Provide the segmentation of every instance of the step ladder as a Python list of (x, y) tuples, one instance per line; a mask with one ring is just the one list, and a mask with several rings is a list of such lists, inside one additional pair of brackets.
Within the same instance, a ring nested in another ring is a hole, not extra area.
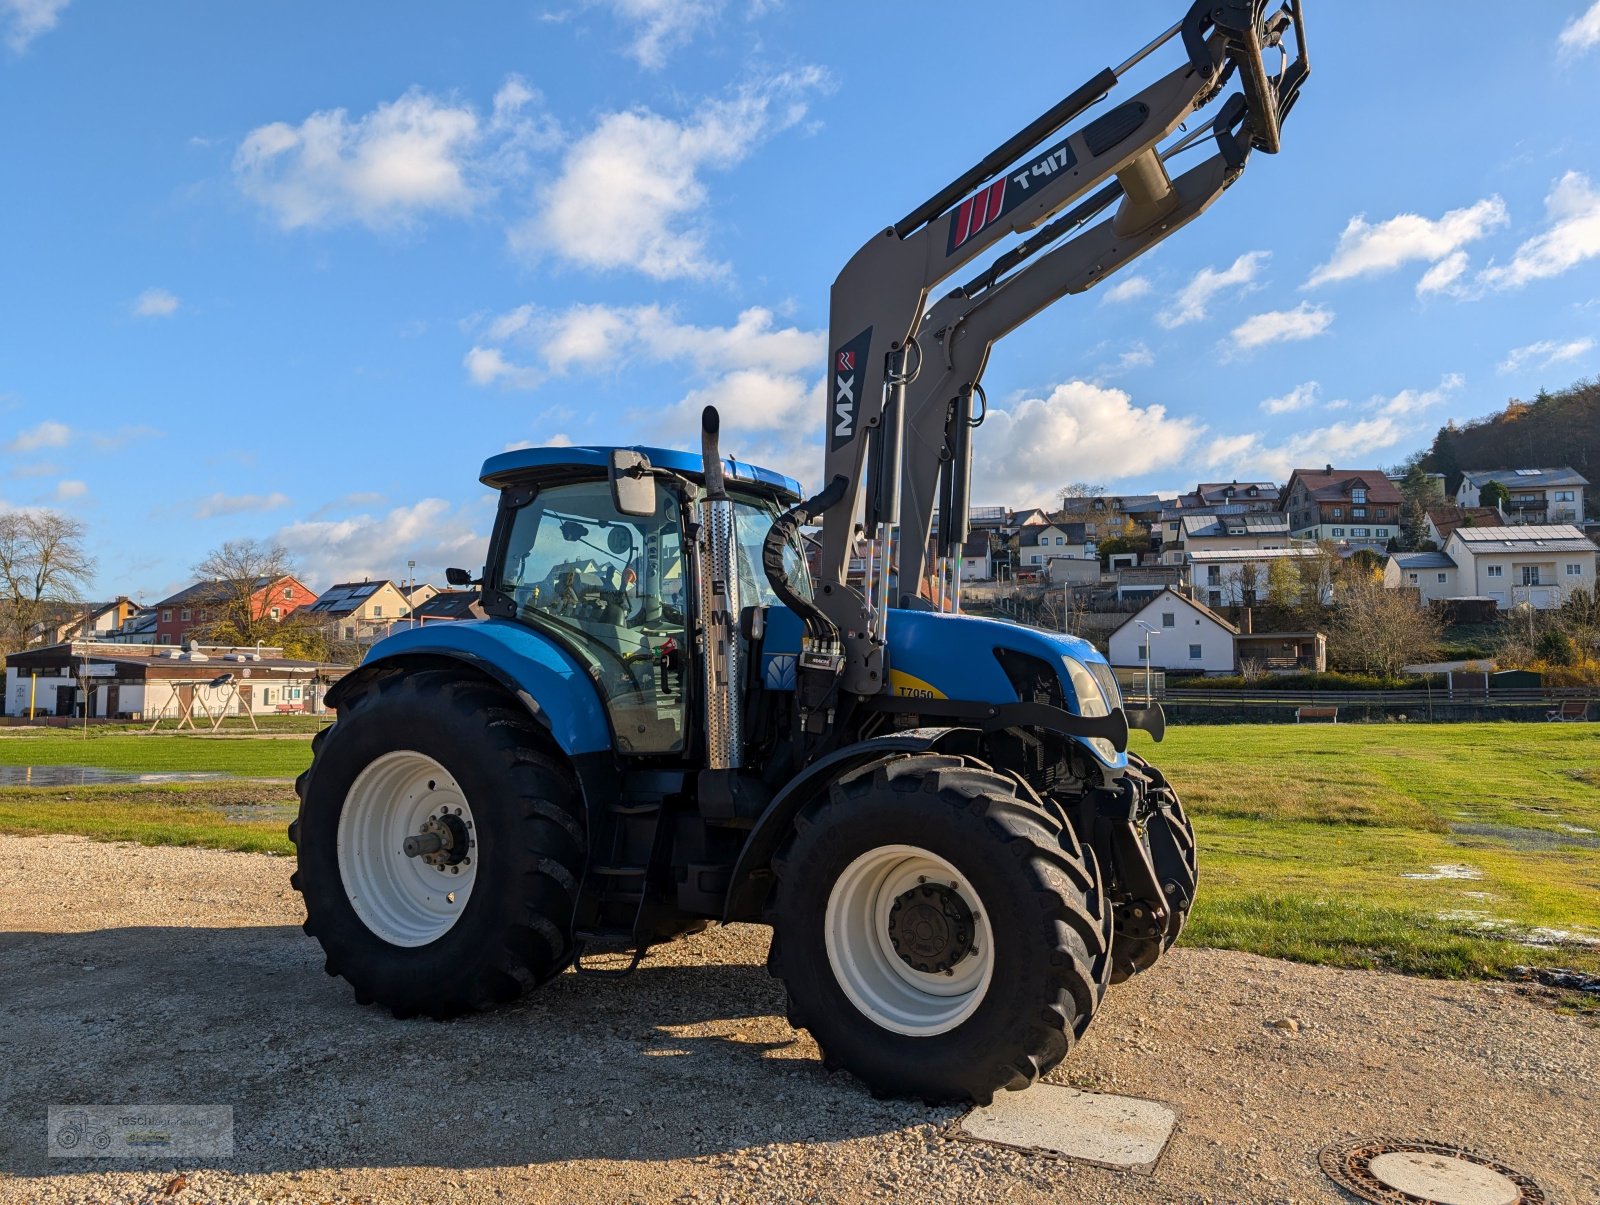
[[(577, 973), (592, 977), (621, 978), (637, 970), (647, 950), (652, 886), (660, 882), (659, 872), (666, 853), (664, 806), (658, 799), (624, 799), (606, 806), (604, 813), (609, 830), (591, 850), (591, 857), (582, 881), (574, 917), (573, 967)], [(608, 952), (631, 950), (631, 960), (625, 968), (602, 968), (584, 964), (584, 955), (597, 953), (596, 946), (612, 947)], [(637, 861), (637, 851), (643, 848), (648, 850), (644, 863)]]

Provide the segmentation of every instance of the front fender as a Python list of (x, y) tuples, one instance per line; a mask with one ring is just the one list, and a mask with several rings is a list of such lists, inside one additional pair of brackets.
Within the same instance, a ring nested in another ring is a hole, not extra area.
[(586, 671), (572, 656), (540, 632), (508, 620), (488, 619), (440, 623), (405, 629), (375, 643), (359, 669), (345, 677), (328, 692), (328, 703), (336, 709), (343, 691), (374, 668), (403, 664), (407, 659), (442, 658), (458, 661), (494, 679), (515, 695), (569, 756), (612, 751), (612, 733), (597, 690)]
[(972, 752), (977, 734), (968, 728), (921, 728), (875, 737), (843, 747), (803, 769), (781, 789), (754, 824), (730, 875), (723, 921), (759, 921), (764, 900), (773, 883), (769, 863), (787, 837), (800, 810), (825, 792), (832, 782), (864, 766), (896, 754), (913, 754), (945, 749), (955, 752)]

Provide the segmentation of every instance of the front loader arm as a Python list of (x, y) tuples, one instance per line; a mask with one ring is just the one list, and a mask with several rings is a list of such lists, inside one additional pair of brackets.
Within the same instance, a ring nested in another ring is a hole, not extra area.
[[(831, 288), (826, 386), (825, 493), (839, 500), (823, 515), (816, 605), (837, 633), (838, 686), (848, 693), (870, 696), (886, 686), (883, 652), (893, 566), (894, 530), (899, 520), (908, 386), (930, 354), (916, 339), (931, 289), (1007, 237), (1035, 230), (1093, 191), (1099, 199), (1114, 176), (1125, 200), (1118, 236), (1177, 214), (1186, 201), (1168, 181), (1155, 148), (1199, 108), (1218, 96), (1236, 69), (1246, 78), (1246, 94), (1271, 94), (1273, 103), (1251, 112), (1250, 144), (1275, 151), (1279, 121), (1297, 92), (1305, 54), (1276, 77), (1268, 75), (1261, 54), (1298, 20), (1298, 0), (1269, 15), (1266, 0), (1195, 0), (1185, 17), (1119, 66), (1101, 71), (897, 223), (874, 236), (849, 260)], [(1185, 61), (1125, 101), (1066, 134), (1061, 133), (1152, 52), (1180, 35)], [(846, 580), (859, 522), (866, 527), (881, 573), (882, 592), (871, 601)], [(925, 435), (920, 425), (911, 432), (920, 445)]]
[[(906, 389), (900, 568), (901, 606), (925, 579), (934, 511), (942, 515), (937, 545), (939, 557), (957, 556), (968, 535), (971, 428), (976, 421), (971, 402), (995, 342), (1061, 298), (1093, 287), (1203, 213), (1237, 179), (1252, 148), (1250, 110), (1244, 95), (1234, 95), (1211, 124), (1217, 151), (1173, 180), (1167, 176), (1164, 161), (1177, 152), (1170, 149), (1142, 165), (1132, 194), (1122, 182), (1113, 182), (991, 267), (988, 271), (929, 308), (918, 337), (926, 363)], [(1027, 258), (1118, 203), (1114, 213), (1029, 263)]]
[[(1253, 111), (1255, 145), (1275, 151), (1281, 114), (1291, 105), (1305, 71), (1304, 54), (1278, 77), (1268, 76), (1261, 56), (1296, 19), (1298, 0), (1269, 16), (1266, 0), (1197, 0), (1182, 20), (1116, 68), (1103, 70), (897, 223), (870, 239), (849, 261), (833, 285), (830, 299), (824, 483), (843, 476), (847, 483), (846, 504), (832, 512), (822, 535), (822, 577), (842, 584), (864, 491), (866, 527), (892, 522), (898, 509), (901, 418), (895, 403), (899, 387), (916, 369), (916, 357), (908, 351), (930, 292), (937, 284), (1010, 235), (1031, 231), (1115, 175), (1131, 197), (1139, 193), (1139, 175), (1149, 173), (1155, 146), (1221, 90), (1236, 67), (1244, 78), (1246, 95), (1266, 97)], [(1082, 114), (1150, 53), (1180, 34), (1186, 61), (1116, 107), (1062, 137), (1060, 130)], [(1024, 153), (1048, 143), (1018, 165)]]

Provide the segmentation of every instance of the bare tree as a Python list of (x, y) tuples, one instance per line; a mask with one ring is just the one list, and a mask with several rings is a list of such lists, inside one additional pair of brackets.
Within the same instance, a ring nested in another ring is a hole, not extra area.
[(9, 649), (25, 647), (40, 636), (41, 622), (88, 584), (95, 565), (84, 546), (86, 530), (82, 522), (57, 512), (28, 510), (0, 513), (0, 640)]
[(1229, 589), (1224, 601), (1243, 606), (1255, 606), (1262, 599), (1263, 573), (1260, 562), (1244, 561), (1224, 576)]
[(206, 643), (245, 646), (259, 642), (280, 643), (279, 625), (285, 611), (274, 614), (273, 588), (294, 570), (287, 550), (279, 545), (252, 539), (228, 541), (212, 551), (193, 568), (208, 588), (195, 602), (203, 617), (194, 634)]
[(1337, 589), (1334, 617), (1330, 633), (1330, 658), (1341, 668), (1393, 677), (1407, 664), (1423, 660), (1435, 653), (1442, 636), (1442, 623), (1432, 610), (1418, 606), (1405, 591), (1385, 589), (1380, 574), (1362, 571), (1348, 573)]

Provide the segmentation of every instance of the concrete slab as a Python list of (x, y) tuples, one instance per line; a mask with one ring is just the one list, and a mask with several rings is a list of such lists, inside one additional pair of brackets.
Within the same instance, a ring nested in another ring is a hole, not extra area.
[(1045, 1153), (1111, 1168), (1146, 1173), (1154, 1169), (1175, 1127), (1179, 1115), (1174, 1107), (1144, 1099), (1084, 1092), (1068, 1087), (1041, 1083), (1023, 1092), (999, 1092), (991, 1105), (974, 1109), (959, 1121), (959, 1132), (971, 1139), (1027, 1151)]

